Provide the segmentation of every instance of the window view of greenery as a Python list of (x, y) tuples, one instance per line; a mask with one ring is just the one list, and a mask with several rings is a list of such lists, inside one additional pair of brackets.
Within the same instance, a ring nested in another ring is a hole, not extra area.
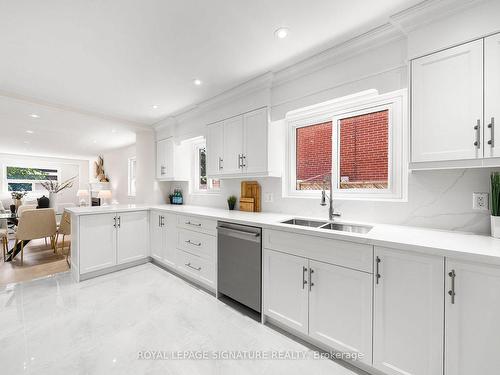
[(220, 180), (216, 179), (207, 178), (206, 173), (206, 148), (201, 146), (198, 150), (199, 169), (198, 174), (199, 172), (199, 178), (197, 183), (199, 191), (218, 190), (220, 187)]
[(40, 185), (37, 182), (50, 180), (57, 181), (58, 177), (58, 171), (53, 169), (18, 167), (7, 166), (6, 171), (6, 175), (8, 183), (8, 191), (36, 191)]

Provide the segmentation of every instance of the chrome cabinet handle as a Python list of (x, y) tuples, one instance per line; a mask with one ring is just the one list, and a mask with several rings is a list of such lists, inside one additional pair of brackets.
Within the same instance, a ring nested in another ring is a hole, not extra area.
[(161, 216), (160, 219), (160, 226), (163, 227), (164, 225), (164, 216)]
[(188, 263), (184, 264), (188, 267), (197, 271), (199, 271), (203, 268), (199, 267), (196, 267), (192, 266), (190, 262)]
[(494, 146), (494, 134), (495, 118), (493, 117), (492, 116), (490, 124), (488, 124), (488, 128), (490, 129), (490, 140), (487, 142), (490, 147), (493, 148)]
[(119, 229), (120, 227), (121, 229), (121, 216), (118, 216), (118, 225), (117, 223)]
[(113, 223), (114, 228), (117, 228), (117, 217), (116, 216), (112, 219), (114, 219), (114, 225)]
[(479, 119), (478, 118), (477, 123), (474, 127), (475, 132), (476, 130), (475, 137), (474, 146), (478, 149), (480, 149), (480, 130), (481, 120)]
[(381, 262), (381, 260), (377, 255), (376, 259), (376, 263), (375, 278), (377, 286), (379, 284), (379, 280), (381, 277), (379, 270), (379, 266)]
[(193, 223), (189, 221), (185, 222), (186, 225), (190, 225), (200, 227), (203, 225), (200, 223)]
[(242, 154), (238, 154), (238, 168), (241, 169), (242, 167)]
[(305, 277), (306, 274), (308, 270), (307, 267), (303, 266), (302, 273), (302, 289), (305, 289), (305, 285), (309, 284), (308, 283), (308, 282)]
[(202, 243), (201, 242), (197, 243), (193, 242), (190, 240), (189, 240), (184, 241), (188, 244), (196, 246), (198, 246), (198, 247), (202, 245)]
[(223, 168), (223, 163), (222, 165), (223, 161), (223, 160), (220, 156), (218, 159), (218, 170), (222, 170)]
[(161, 175), (164, 175), (166, 173), (165, 169), (167, 168), (165, 166), (161, 166), (160, 170), (161, 168)]
[(242, 154), (242, 166), (241, 166), (242, 168), (246, 167), (246, 155)]
[(158, 226), (161, 227), (161, 217), (159, 214), (158, 219)]
[(309, 268), (309, 291), (311, 291), (313, 286), (314, 286), (314, 283), (312, 281), (312, 275), (314, 272), (315, 271), (311, 268)]
[(451, 304), (454, 304), (455, 302), (455, 294), (456, 296), (455, 289), (455, 279), (456, 275), (455, 270), (451, 270), (448, 274), (448, 275), (451, 279), (451, 288), (448, 292), (448, 293), (451, 297)]

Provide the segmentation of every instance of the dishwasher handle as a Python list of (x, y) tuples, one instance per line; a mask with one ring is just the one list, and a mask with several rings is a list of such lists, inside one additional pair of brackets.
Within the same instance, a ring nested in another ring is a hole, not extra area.
[(260, 242), (260, 238), (261, 234), (260, 231), (247, 231), (239, 229), (231, 228), (219, 225), (217, 228), (219, 234), (240, 239), (256, 242)]

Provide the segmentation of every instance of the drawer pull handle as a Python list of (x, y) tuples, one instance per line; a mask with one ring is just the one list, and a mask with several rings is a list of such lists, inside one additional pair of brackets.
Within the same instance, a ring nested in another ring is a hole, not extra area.
[(315, 285), (313, 281), (312, 280), (312, 275), (314, 272), (315, 271), (311, 268), (309, 268), (309, 291), (311, 291), (313, 286)]
[(451, 298), (451, 304), (455, 304), (455, 294), (456, 296), (455, 289), (455, 279), (456, 275), (455, 270), (450, 270), (452, 271), (448, 273), (448, 275), (451, 279), (451, 288), (448, 292)]
[(195, 226), (200, 227), (203, 225), (200, 223), (193, 223), (189, 221), (188, 221), (186, 222), (185, 223), (185, 224)]
[(198, 246), (198, 247), (202, 245), (202, 243), (201, 242), (197, 243), (193, 242), (190, 240), (189, 240), (184, 241), (188, 244), (196, 246)]
[(308, 270), (307, 267), (303, 266), (302, 275), (302, 289), (305, 289), (305, 285), (309, 284), (308, 283), (308, 282), (305, 277), (306, 274)]
[(199, 271), (203, 268), (199, 267), (196, 267), (192, 266), (190, 262), (188, 263), (184, 264), (188, 267), (197, 271)]
[(376, 263), (375, 278), (376, 284), (379, 284), (379, 280), (381, 277), (379, 266), (381, 262), (381, 260), (377, 255), (376, 259)]

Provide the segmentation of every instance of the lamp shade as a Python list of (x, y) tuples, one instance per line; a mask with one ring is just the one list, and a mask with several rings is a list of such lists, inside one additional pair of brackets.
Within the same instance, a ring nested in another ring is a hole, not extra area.
[(101, 190), (100, 192), (99, 190), (98, 197), (101, 199), (111, 199), (112, 195), (112, 194), (111, 190)]
[(80, 198), (85, 198), (89, 196), (89, 191), (87, 190), (81, 189), (77, 191), (77, 197)]

